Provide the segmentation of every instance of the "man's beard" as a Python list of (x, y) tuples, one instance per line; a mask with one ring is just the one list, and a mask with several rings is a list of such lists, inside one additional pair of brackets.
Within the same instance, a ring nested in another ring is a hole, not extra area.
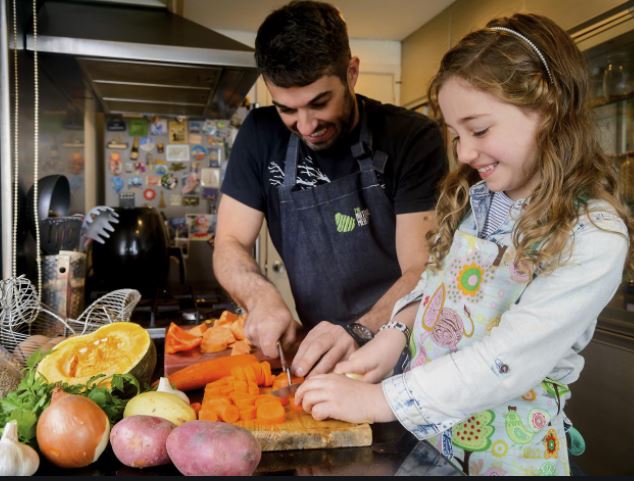
[(353, 129), (356, 112), (356, 107), (355, 98), (348, 88), (345, 88), (344, 99), (343, 98), (344, 103), (342, 116), (335, 122), (329, 122), (318, 125), (317, 130), (327, 127), (333, 126), (337, 130), (336, 134), (329, 142), (321, 144), (314, 145), (308, 142), (301, 137), (303, 142), (313, 151), (321, 151), (326, 150), (332, 147), (344, 137), (348, 133)]

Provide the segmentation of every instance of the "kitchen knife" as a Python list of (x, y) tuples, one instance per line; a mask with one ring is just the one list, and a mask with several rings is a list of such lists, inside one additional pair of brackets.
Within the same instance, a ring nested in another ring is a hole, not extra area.
[(280, 342), (278, 341), (277, 345), (282, 371), (286, 373), (288, 385), (276, 390), (271, 392), (272, 395), (282, 398), (287, 398), (294, 395), (297, 388), (300, 384), (292, 384), (292, 379), (290, 369), (287, 364), (284, 352)]

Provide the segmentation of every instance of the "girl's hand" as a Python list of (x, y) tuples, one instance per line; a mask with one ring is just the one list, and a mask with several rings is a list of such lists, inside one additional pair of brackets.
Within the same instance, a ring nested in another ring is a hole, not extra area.
[(330, 418), (355, 423), (389, 422), (396, 419), (385, 398), (380, 385), (357, 381), (338, 374), (322, 374), (311, 377), (304, 381), (295, 394), (295, 403), (302, 406), (305, 411), (311, 414), (314, 419), (319, 420)]
[(403, 333), (395, 329), (387, 329), (378, 332), (372, 340), (350, 355), (347, 360), (338, 363), (335, 367), (334, 372), (340, 374), (355, 374), (362, 375), (360, 380), (371, 383), (375, 383), (380, 381), (389, 375), (393, 370), (403, 350), (406, 340)]

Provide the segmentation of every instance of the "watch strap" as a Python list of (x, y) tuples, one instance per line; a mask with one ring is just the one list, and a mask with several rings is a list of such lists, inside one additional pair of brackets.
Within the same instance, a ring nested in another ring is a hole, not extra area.
[(406, 344), (409, 344), (410, 337), (411, 333), (410, 329), (403, 323), (394, 321), (390, 321), (380, 327), (379, 332), (388, 329), (394, 329), (398, 330), (404, 334), (406, 339)]

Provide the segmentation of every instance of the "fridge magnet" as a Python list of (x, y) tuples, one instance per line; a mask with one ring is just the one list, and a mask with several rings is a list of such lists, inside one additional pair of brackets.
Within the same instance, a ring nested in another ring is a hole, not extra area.
[(128, 132), (130, 136), (135, 137), (146, 137), (148, 134), (148, 124), (146, 119), (143, 118), (139, 119), (128, 119)]
[(73, 152), (70, 157), (69, 164), (69, 169), (71, 174), (75, 175), (79, 175), (83, 171), (84, 163), (84, 158), (82, 152)]
[(109, 131), (125, 131), (126, 129), (126, 124), (124, 120), (122, 118), (118, 117), (111, 117), (107, 119), (106, 124), (106, 129)]
[(169, 143), (187, 143), (187, 131), (185, 121), (171, 120), (168, 122), (169, 138)]
[(127, 192), (119, 195), (119, 206), (124, 209), (133, 208), (136, 206), (136, 194), (133, 192)]
[(139, 141), (139, 149), (145, 152), (149, 152), (152, 151), (155, 147), (155, 145), (151, 137), (147, 136), (145, 137), (141, 137)]
[(189, 234), (189, 228), (187, 222), (186, 217), (182, 216), (183, 217), (174, 217), (168, 220), (168, 225), (174, 234), (174, 239), (187, 239)]
[(165, 149), (164, 143), (160, 142), (156, 144), (157, 153), (161, 154), (164, 153), (164, 147)]
[(135, 160), (138, 158), (139, 152), (139, 139), (138, 137), (134, 137), (133, 142), (131, 149), (130, 156), (130, 160)]
[(159, 164), (157, 163), (154, 167), (154, 173), (159, 176), (160, 176), (164, 175), (168, 173), (168, 169), (166, 164)]
[(185, 206), (190, 206), (194, 207), (199, 205), (200, 201), (200, 197), (196, 195), (183, 195), (182, 198), (182, 205)]
[(208, 240), (213, 232), (212, 218), (212, 214), (187, 214), (189, 229), (189, 240)]
[(201, 168), (201, 163), (199, 162), (192, 162), (191, 165), (190, 171), (194, 173), (200, 174)]
[(202, 194), (201, 192), (202, 197), (210, 201), (211, 202), (215, 202), (218, 197), (219, 190), (217, 188), (203, 187), (202, 190)]
[(129, 174), (133, 173), (134, 169), (134, 162), (125, 162), (124, 172), (127, 174)]
[(143, 181), (141, 177), (139, 176), (134, 176), (129, 178), (127, 184), (129, 189), (138, 188), (142, 187), (143, 185)]
[(167, 161), (172, 162), (187, 162), (190, 160), (189, 153), (189, 146), (185, 144), (181, 145), (177, 144), (168, 144), (166, 147), (166, 157)]
[(111, 152), (110, 157), (109, 163), (110, 173), (113, 175), (120, 175), (122, 172), (122, 162), (120, 154), (117, 152)]
[(170, 194), (170, 206), (182, 206), (182, 197), (181, 195), (177, 193), (172, 193), (174, 194)]
[(218, 188), (220, 184), (220, 168), (204, 168), (201, 172), (201, 185), (204, 187)]
[(198, 145), (193, 145), (191, 148), (191, 159), (195, 160), (196, 161), (200, 161), (204, 160), (208, 153), (208, 151), (204, 146), (197, 144)]
[(159, 186), (160, 184), (160, 177), (156, 175), (148, 175), (146, 178), (146, 185), (149, 186)]
[(108, 149), (115, 150), (123, 150), (128, 148), (128, 143), (124, 142), (118, 137), (114, 137), (109, 141), (107, 142), (106, 146)]
[(185, 163), (181, 162), (173, 162), (168, 165), (168, 170), (171, 172), (178, 172), (187, 169), (187, 167)]
[(188, 125), (189, 133), (192, 134), (201, 134), (204, 122), (205, 121), (199, 120), (189, 120)]
[(195, 173), (190, 173), (183, 176), (182, 181), (183, 185), (182, 192), (184, 194), (190, 194), (195, 193), (200, 183), (199, 176)]
[(119, 193), (123, 189), (124, 185), (123, 179), (121, 177), (117, 176), (113, 176), (111, 179), (112, 187), (115, 193)]
[(152, 165), (154, 161), (154, 155), (148, 152), (145, 157), (145, 163), (149, 166), (151, 166)]
[(146, 164), (143, 162), (136, 162), (134, 165), (136, 172), (141, 173), (145, 173), (147, 169)]
[(189, 136), (189, 140), (188, 140), (190, 144), (201, 144), (202, 142), (202, 135), (198, 134), (191, 134), (190, 132)]
[(144, 198), (148, 201), (151, 201), (155, 199), (156, 197), (156, 192), (155, 190), (150, 188), (146, 188), (143, 192), (143, 194)]
[(159, 208), (165, 208), (166, 206), (165, 198), (164, 196), (164, 192), (162, 191), (160, 191), (159, 200)]
[(166, 174), (161, 177), (161, 186), (165, 188), (166, 189), (171, 190), (177, 187), (178, 183), (178, 180), (175, 175), (171, 174)]
[(209, 161), (210, 167), (219, 167), (221, 163), (224, 159), (224, 144), (215, 143), (209, 147)]
[(167, 119), (161, 119), (158, 117), (154, 117), (150, 125), (150, 134), (154, 136), (164, 136), (168, 134), (167, 123)]
[(217, 131), (216, 122), (213, 120), (206, 120), (203, 126), (203, 131), (201, 132), (208, 136), (212, 136), (216, 135)]

